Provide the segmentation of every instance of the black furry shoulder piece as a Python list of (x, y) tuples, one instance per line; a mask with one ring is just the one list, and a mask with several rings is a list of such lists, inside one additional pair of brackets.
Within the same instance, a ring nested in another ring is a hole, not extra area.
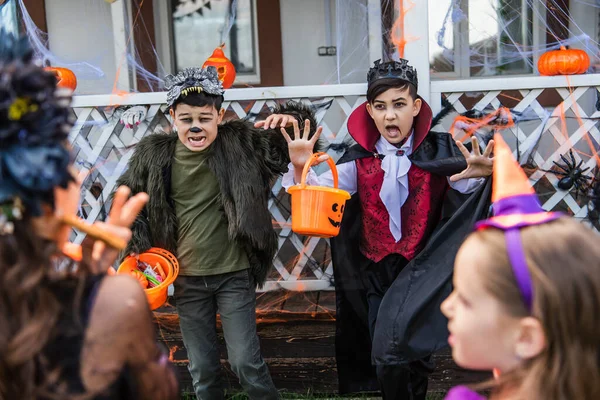
[(71, 92), (56, 91), (56, 79), (53, 74), (45, 71), (33, 61), (33, 52), (26, 37), (17, 38), (0, 28), (0, 204), (20, 199), (28, 213), (40, 216), (42, 204), (54, 205), (54, 188), (58, 186), (65, 187), (72, 178), (68, 170), (71, 160), (69, 151), (66, 144), (73, 121), (70, 108)]
[(453, 105), (444, 97), (442, 97), (442, 104), (443, 108), (432, 119), (431, 127), (432, 129), (436, 127), (441, 121), (444, 118), (451, 113), (454, 109)]
[(288, 101), (283, 104), (278, 104), (271, 109), (273, 114), (286, 114), (294, 116), (301, 121), (299, 124), (302, 130), (304, 125), (304, 121), (302, 118), (308, 119), (310, 122), (312, 130), (316, 129), (317, 123), (315, 117), (315, 111), (313, 107), (299, 102), (292, 101)]

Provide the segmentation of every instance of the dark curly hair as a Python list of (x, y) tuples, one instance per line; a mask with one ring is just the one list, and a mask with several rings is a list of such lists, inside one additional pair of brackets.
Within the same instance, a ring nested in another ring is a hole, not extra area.
[(71, 162), (70, 152), (67, 146), (68, 135), (73, 124), (72, 112), (69, 107), (72, 94), (57, 89), (55, 76), (51, 73), (47, 72), (33, 61), (33, 51), (26, 37), (16, 38), (2, 29), (0, 33), (0, 204), (20, 198), (31, 215), (41, 215), (41, 204), (54, 205), (53, 189), (57, 186), (65, 187), (72, 178), (68, 169)]
[[(54, 187), (66, 187), (72, 178), (69, 172), (71, 160), (67, 138), (73, 123), (70, 108), (70, 94), (57, 91), (56, 78), (33, 61), (33, 53), (27, 38), (17, 38), (0, 29), (0, 220), (11, 223), (10, 231), (0, 231), (0, 399), (38, 399), (48, 386), (56, 382), (54, 371), (49, 371), (43, 350), (56, 332), (57, 321), (68, 305), (63, 305), (50, 286), (60, 278), (55, 267), (56, 243), (39, 236), (32, 224), (33, 218), (42, 214), (42, 205), (54, 206)], [(23, 206), (20, 214), (6, 213), (18, 201)], [(68, 280), (78, 287), (84, 281), (80, 278)]]

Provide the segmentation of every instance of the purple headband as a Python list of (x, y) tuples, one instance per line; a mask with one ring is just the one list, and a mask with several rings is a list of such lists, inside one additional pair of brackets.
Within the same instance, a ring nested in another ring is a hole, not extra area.
[(531, 275), (528, 269), (525, 255), (521, 239), (520, 228), (514, 228), (505, 231), (505, 236), (509, 260), (519, 289), (526, 307), (529, 312), (532, 312), (533, 292), (533, 285)]
[[(543, 210), (536, 195), (534, 194), (524, 194), (500, 199), (493, 204), (493, 208), (495, 216), (489, 219), (480, 222), (476, 224), (476, 229), (480, 229), (489, 227), (493, 227), (504, 231), (506, 242), (509, 261), (520, 292), (527, 310), (531, 313), (533, 301), (533, 282), (528, 268), (524, 250), (521, 239), (520, 229), (529, 226), (537, 225), (554, 220), (562, 216), (562, 213), (549, 213)], [(520, 222), (513, 222), (509, 225), (502, 223), (501, 216), (518, 215), (524, 216)], [(528, 220), (527, 216), (532, 216), (537, 214), (544, 214), (544, 218), (541, 218), (534, 221)]]

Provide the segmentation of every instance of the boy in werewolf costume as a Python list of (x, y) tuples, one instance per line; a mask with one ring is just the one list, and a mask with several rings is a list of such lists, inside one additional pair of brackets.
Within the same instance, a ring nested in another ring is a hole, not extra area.
[(288, 126), (293, 121), (313, 121), (312, 127), (316, 126), (312, 113), (301, 104), (291, 103), (279, 107), (274, 114), (253, 126), (249, 121), (237, 120), (221, 123), (225, 110), (221, 108), (224, 90), (214, 67), (208, 69), (190, 68), (166, 79), (167, 101), (174, 124), (175, 133), (156, 133), (143, 138), (136, 147), (127, 170), (119, 180), (119, 185), (127, 185), (135, 193), (144, 191), (150, 194), (150, 200), (132, 227), (133, 235), (125, 254), (140, 253), (154, 246), (166, 249), (176, 255), (181, 267), (174, 294), (183, 338), (189, 357), (189, 367), (197, 399), (223, 399), (220, 373), (221, 369), (216, 328), (216, 314), (220, 314), (230, 363), (244, 390), (255, 400), (279, 399), (279, 395), (260, 352), (255, 319), (256, 287), (264, 284), (277, 248), (277, 238), (268, 209), (268, 199), (272, 181), (287, 170), (288, 159), (285, 140), (278, 131), (266, 129), (271, 126)]
[[(476, 139), (472, 140), (473, 155), (460, 143), (455, 144), (450, 134), (430, 131), (432, 120), (431, 108), (417, 95), (417, 72), (404, 60), (382, 63), (378, 60), (368, 73), (367, 102), (357, 108), (348, 119), (348, 131), (357, 144), (347, 149), (338, 162), (339, 187), (353, 194), (343, 215), (340, 234), (331, 240), (336, 294), (336, 353), (340, 393), (376, 390), (378, 381), (384, 399), (425, 400), (430, 355), (445, 344), (447, 339), (446, 321), (438, 307), (450, 291), (453, 260), (460, 244), (478, 218), (488, 210), (489, 186), (483, 184), (492, 171), (491, 153), (493, 142), (489, 143), (482, 156)], [(284, 175), (283, 184), (286, 188), (300, 181), (303, 167), (313, 150), (316, 139), (308, 139), (309, 131), (302, 138), (297, 127), (293, 141), (284, 130), (291, 160), (290, 171)], [(330, 170), (318, 177), (311, 171), (307, 184), (332, 186), (332, 175)]]

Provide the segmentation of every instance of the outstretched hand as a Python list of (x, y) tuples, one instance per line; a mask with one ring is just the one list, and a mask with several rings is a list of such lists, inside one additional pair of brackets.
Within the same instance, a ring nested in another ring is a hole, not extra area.
[(457, 146), (465, 158), (467, 163), (467, 168), (461, 172), (450, 177), (450, 181), (455, 182), (464, 179), (484, 177), (491, 176), (493, 169), (493, 158), (491, 155), (494, 145), (494, 141), (490, 140), (485, 149), (483, 154), (481, 154), (478, 141), (476, 137), (472, 135), (471, 140), (473, 150), (471, 154), (460, 141), (456, 141)]
[[(120, 238), (127, 242), (131, 239), (132, 233), (130, 227), (147, 202), (150, 197), (145, 193), (138, 193), (130, 198), (131, 190), (125, 186), (120, 186), (116, 191), (110, 212), (106, 222), (98, 222), (96, 225), (112, 235)], [(104, 272), (115, 262), (120, 251), (108, 246), (103, 242), (98, 240), (94, 244), (92, 254), (92, 258), (101, 270), (93, 272), (100, 273)]]
[[(294, 134), (294, 139), (293, 141), (284, 128), (281, 128), (281, 132), (288, 144), (288, 148), (290, 160), (296, 171), (302, 171), (308, 159), (312, 156), (314, 147), (322, 131), (322, 127), (318, 127), (314, 135), (309, 140), (310, 126), (310, 120), (305, 120), (303, 133), (301, 136), (298, 122), (294, 119), (292, 123)], [(317, 160), (316, 164), (326, 160), (328, 156), (324, 155)]]
[(297, 119), (291, 115), (283, 114), (272, 114), (263, 121), (256, 122), (254, 125), (255, 128), (262, 128), (266, 130), (269, 129), (274, 129), (278, 127), (286, 128), (292, 126), (292, 123)]
[[(318, 127), (312, 138), (309, 138), (310, 130), (310, 120), (305, 120), (303, 135), (300, 135), (300, 130), (297, 121), (294, 119), (292, 123), (294, 134), (294, 140), (292, 140), (287, 132), (284, 128), (281, 128), (281, 132), (288, 144), (288, 149), (290, 160), (294, 167), (294, 180), (297, 184), (301, 181), (302, 173), (306, 162), (312, 157), (314, 147), (322, 132), (322, 127)], [(322, 155), (315, 161), (314, 166), (328, 159), (329, 155)]]

